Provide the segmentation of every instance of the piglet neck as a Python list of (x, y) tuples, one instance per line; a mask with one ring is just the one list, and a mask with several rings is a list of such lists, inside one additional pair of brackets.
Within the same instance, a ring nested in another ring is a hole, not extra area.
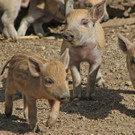
[(92, 49), (95, 48), (97, 43), (94, 39), (95, 38), (91, 36), (91, 37), (80, 46), (84, 47), (88, 47)]
[(73, 46), (70, 48), (75, 48), (73, 49), (78, 48), (78, 49), (81, 48), (79, 49), (83, 48), (81, 49), (85, 48), (87, 49), (88, 48), (89, 50), (93, 50), (96, 46), (96, 43), (94, 42), (85, 42), (85, 43), (79, 46)]

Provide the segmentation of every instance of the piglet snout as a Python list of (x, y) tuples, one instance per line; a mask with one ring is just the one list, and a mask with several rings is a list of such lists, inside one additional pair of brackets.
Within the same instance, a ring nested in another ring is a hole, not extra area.
[(60, 97), (60, 101), (65, 101), (69, 100), (70, 96), (70, 94), (65, 92), (66, 93), (63, 93)]
[(63, 35), (64, 39), (69, 41), (73, 41), (74, 37), (74, 36), (73, 32), (68, 30), (69, 31), (65, 31), (65, 33)]

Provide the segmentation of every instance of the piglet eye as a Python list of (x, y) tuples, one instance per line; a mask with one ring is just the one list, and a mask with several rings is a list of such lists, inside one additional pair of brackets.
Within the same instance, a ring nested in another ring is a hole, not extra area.
[(85, 18), (81, 20), (81, 25), (85, 25), (84, 26), (88, 25), (88, 21), (89, 23), (88, 19), (85, 19)]
[(48, 85), (50, 85), (54, 84), (54, 81), (52, 79), (48, 78), (44, 78), (44, 83)]
[(90, 8), (92, 7), (92, 4), (90, 3), (85, 3), (85, 7)]
[(130, 59), (130, 63), (133, 64), (135, 64), (135, 57), (131, 57)]

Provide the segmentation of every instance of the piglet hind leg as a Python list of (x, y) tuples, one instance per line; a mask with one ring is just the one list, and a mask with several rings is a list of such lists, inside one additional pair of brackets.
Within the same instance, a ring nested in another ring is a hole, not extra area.
[(35, 22), (33, 21), (35, 21), (44, 15), (44, 10), (43, 10), (39, 8), (34, 7), (36, 8), (33, 10), (34, 5), (35, 7), (35, 2), (37, 1), (33, 0), (35, 1), (31, 1), (31, 2), (28, 14), (27, 13), (26, 17), (23, 18), (20, 24), (18, 31), (18, 35), (21, 36), (25, 36), (27, 30), (29, 26), (33, 23)]
[(36, 103), (36, 99), (33, 98), (29, 96), (25, 96), (26, 100), (25, 98), (26, 105), (28, 106), (28, 116), (29, 126), (31, 131), (36, 132), (40, 131), (38, 126), (37, 123), (37, 110)]
[(46, 126), (51, 127), (54, 125), (57, 120), (57, 118), (59, 113), (60, 105), (60, 101), (54, 100), (48, 100), (49, 103), (51, 108), (51, 111), (49, 115), (48, 120), (46, 124)]
[(5, 94), (5, 113), (7, 117), (10, 117), (12, 113), (13, 103), (13, 97), (16, 91), (16, 89), (12, 81), (11, 81), (7, 79), (7, 84)]
[(33, 24), (34, 31), (36, 34), (37, 35), (40, 37), (46, 36), (48, 34), (46, 33), (45, 33), (43, 28), (43, 24), (46, 23), (50, 22), (52, 19), (52, 18), (45, 15), (45, 16), (42, 17), (36, 20)]
[(87, 100), (92, 99), (95, 97), (95, 86), (97, 74), (100, 66), (95, 64), (94, 64), (90, 66), (90, 72), (89, 73), (87, 86), (86, 93), (86, 99), (89, 99)]
[(79, 70), (80, 72), (80, 65), (76, 66), (71, 66), (70, 68), (73, 81), (73, 90), (72, 99), (77, 98), (81, 99), (82, 97), (82, 93), (81, 82), (81, 78)]

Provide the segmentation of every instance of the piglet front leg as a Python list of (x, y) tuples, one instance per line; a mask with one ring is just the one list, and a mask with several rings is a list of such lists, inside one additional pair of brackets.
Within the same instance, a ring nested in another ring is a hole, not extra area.
[(73, 81), (73, 92), (72, 99), (77, 98), (81, 99), (82, 95), (81, 81), (80, 70), (80, 66), (79, 63), (76, 67), (75, 65), (70, 67), (72, 77)]
[(54, 125), (57, 120), (58, 115), (59, 113), (60, 105), (60, 101), (56, 100), (48, 100), (49, 103), (51, 108), (51, 111), (49, 115), (48, 120), (46, 125), (50, 127), (54, 126), (53, 125), (53, 123)]
[(30, 127), (30, 130), (36, 132), (40, 131), (39, 130), (37, 123), (37, 112), (36, 103), (36, 99), (33, 98), (29, 96), (25, 96), (26, 99), (25, 100), (26, 103), (25, 103), (28, 108), (28, 119)]
[(90, 68), (89, 73), (87, 86), (86, 93), (86, 99), (92, 99), (95, 95), (95, 87), (97, 75), (99, 70), (101, 61), (101, 57), (100, 56), (96, 58), (98, 59), (93, 60), (95, 61), (91, 63), (90, 61)]
[(17, 32), (16, 31), (14, 27), (14, 21), (17, 16), (18, 11), (19, 9), (15, 10), (13, 11), (15, 12), (9, 11), (5, 11), (2, 16), (1, 19), (4, 27), (3, 32), (7, 39), (8, 38), (10, 37), (16, 41), (18, 38)]
[(105, 82), (103, 78), (102, 79), (102, 75), (100, 70), (99, 68), (96, 78), (96, 86), (100, 87), (104, 87), (105, 86)]

